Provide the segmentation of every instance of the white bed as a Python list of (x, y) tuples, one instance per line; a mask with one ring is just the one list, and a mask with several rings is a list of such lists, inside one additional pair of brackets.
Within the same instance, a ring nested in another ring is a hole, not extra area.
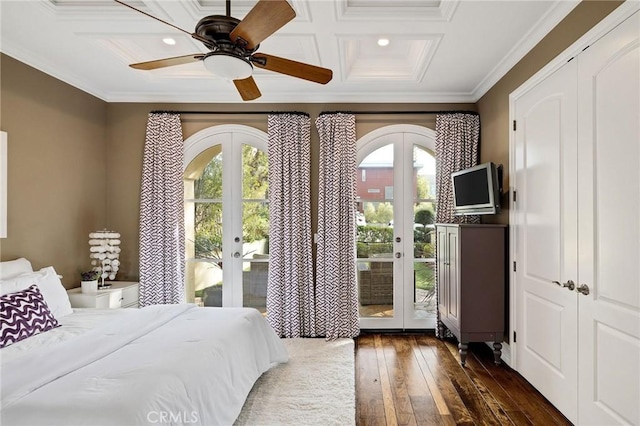
[(257, 378), (274, 364), (288, 361), (285, 347), (260, 313), (252, 308), (201, 308), (190, 305), (163, 305), (137, 309), (99, 310), (91, 309), (74, 310), (72, 314), (59, 318), (60, 327), (29, 337), (0, 350), (1, 374), (1, 401), (0, 422), (3, 426), (20, 425), (135, 425), (139, 424), (232, 425), (239, 414), (247, 396)]

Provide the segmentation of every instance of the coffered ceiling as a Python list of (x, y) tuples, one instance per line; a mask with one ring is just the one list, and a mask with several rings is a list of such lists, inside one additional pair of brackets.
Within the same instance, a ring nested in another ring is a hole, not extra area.
[[(326, 86), (255, 68), (253, 75), (263, 96), (253, 102), (368, 102), (475, 102), (560, 21), (576, 5), (577, 1), (523, 0), (480, 1), (476, 0), (289, 0), (297, 17), (261, 43), (258, 51), (331, 69), (334, 77)], [(109, 102), (242, 102), (232, 83), (211, 75), (200, 62), (149, 71), (133, 70), (127, 64), (208, 51), (200, 42), (179, 31), (109, 0), (0, 0), (1, 28), (0, 49), (6, 54)], [(210, 15), (225, 15), (225, 0), (124, 0), (130, 5), (192, 33), (200, 18)], [(255, 4), (256, 0), (231, 0), (231, 15), (241, 20)], [(379, 38), (388, 38), (389, 44), (383, 47), (378, 45)], [(164, 44), (165, 37), (175, 39), (175, 45)]]

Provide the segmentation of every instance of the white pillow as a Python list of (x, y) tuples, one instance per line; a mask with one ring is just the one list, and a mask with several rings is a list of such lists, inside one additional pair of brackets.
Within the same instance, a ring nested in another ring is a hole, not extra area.
[(49, 266), (38, 271), (18, 276), (11, 279), (0, 281), (0, 295), (11, 293), (23, 290), (33, 284), (37, 285), (52, 314), (57, 319), (73, 313), (67, 293), (53, 267)]
[(0, 280), (3, 280), (15, 277), (21, 275), (25, 273), (29, 273), (33, 272), (32, 266), (29, 260), (25, 258), (20, 258), (15, 260), (9, 261), (0, 262)]

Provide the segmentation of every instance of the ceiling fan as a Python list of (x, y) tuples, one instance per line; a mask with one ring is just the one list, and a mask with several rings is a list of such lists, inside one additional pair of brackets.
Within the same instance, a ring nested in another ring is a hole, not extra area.
[(215, 75), (232, 81), (244, 101), (258, 99), (261, 94), (252, 76), (253, 66), (275, 72), (322, 84), (328, 83), (332, 78), (332, 70), (271, 55), (256, 52), (261, 42), (294, 18), (296, 13), (286, 0), (259, 0), (242, 21), (231, 16), (230, 0), (226, 0), (226, 15), (212, 15), (203, 18), (197, 23), (194, 34), (118, 0), (114, 1), (185, 33), (204, 44), (211, 51), (207, 53), (199, 53), (132, 64), (130, 66), (135, 69), (148, 70), (202, 61), (207, 69)]

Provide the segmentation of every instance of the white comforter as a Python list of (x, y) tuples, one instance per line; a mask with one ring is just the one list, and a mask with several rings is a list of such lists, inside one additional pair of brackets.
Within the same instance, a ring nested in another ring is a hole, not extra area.
[[(103, 425), (174, 424), (231, 425), (237, 417), (251, 388), (258, 377), (275, 363), (286, 362), (288, 358), (285, 347), (259, 312), (249, 308), (198, 308), (191, 305), (168, 305), (134, 309), (121, 309), (104, 324), (67, 334), (60, 338), (66, 326), (36, 336), (2, 350), (0, 423), (4, 426), (19, 425)], [(30, 344), (31, 339), (40, 340), (40, 344)]]

